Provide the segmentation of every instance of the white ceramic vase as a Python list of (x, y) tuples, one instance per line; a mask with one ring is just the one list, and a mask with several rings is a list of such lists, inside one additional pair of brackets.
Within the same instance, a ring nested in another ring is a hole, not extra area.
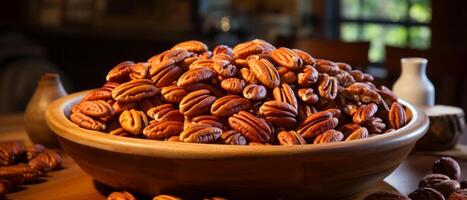
[(435, 101), (435, 89), (433, 85), (428, 78), (426, 74), (427, 63), (427, 59), (423, 58), (402, 58), (401, 61), (402, 70), (401, 71), (401, 75), (395, 83), (393, 87), (393, 92), (399, 97), (403, 99), (408, 101), (413, 104), (420, 107), (426, 107), (433, 106)]

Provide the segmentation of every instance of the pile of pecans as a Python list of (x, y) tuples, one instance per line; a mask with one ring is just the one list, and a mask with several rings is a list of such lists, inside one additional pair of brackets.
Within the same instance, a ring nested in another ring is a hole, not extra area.
[(406, 195), (394, 192), (377, 192), (372, 194), (365, 198), (365, 200), (379, 200), (383, 199), (386, 200), (467, 200), (467, 181), (459, 182), (461, 175), (461, 170), (459, 164), (454, 159), (447, 157), (442, 157), (433, 164), (433, 174), (429, 174), (423, 177), (419, 183), (418, 188), (407, 196)]
[(112, 135), (170, 141), (201, 143), (220, 143), (238, 145), (267, 145), (272, 144), (289, 145), (318, 144), (354, 140), (385, 133), (401, 128), (410, 120), (411, 114), (406, 108), (397, 102), (397, 98), (386, 86), (376, 87), (372, 82), (374, 77), (359, 70), (353, 70), (348, 64), (313, 58), (311, 55), (301, 50), (283, 47), (277, 48), (263, 40), (256, 39), (234, 46), (218, 45), (211, 52), (204, 43), (195, 40), (182, 42), (170, 49), (152, 57), (145, 62), (124, 61), (110, 70), (106, 78), (107, 82), (101, 88), (91, 92), (72, 108), (71, 121), (86, 129), (108, 132)]
[(27, 148), (18, 142), (9, 142), (0, 144), (0, 198), (9, 192), (13, 191), (16, 186), (23, 184), (36, 183), (41, 176), (45, 176), (47, 172), (57, 170), (62, 168), (62, 161), (61, 157), (57, 152), (50, 150), (39, 144), (36, 144)]

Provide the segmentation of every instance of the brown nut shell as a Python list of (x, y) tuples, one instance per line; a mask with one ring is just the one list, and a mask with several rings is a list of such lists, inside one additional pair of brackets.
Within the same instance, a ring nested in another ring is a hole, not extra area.
[(222, 131), (220, 128), (215, 127), (205, 124), (190, 124), (190, 125), (186, 127), (180, 135), (180, 141), (186, 142), (197, 143), (211, 143), (215, 141), (221, 137)]
[(180, 134), (183, 130), (183, 122), (177, 121), (165, 121), (159, 122), (153, 121), (155, 122), (151, 122), (148, 126), (144, 128), (143, 133), (146, 138), (154, 140), (161, 140), (169, 138), (173, 136), (179, 136)]
[(122, 112), (119, 118), (119, 122), (122, 128), (123, 128), (127, 131), (135, 135), (137, 135), (141, 134), (143, 130), (149, 123), (149, 122), (145, 113), (141, 111), (138, 111), (134, 109), (130, 109), (132, 110), (126, 110)]
[(141, 79), (137, 80), (132, 80), (128, 82), (122, 84), (116, 87), (112, 92), (112, 96), (116, 101), (121, 102), (132, 102), (142, 100), (140, 99), (151, 97), (155, 95), (160, 93), (160, 89), (155, 86), (154, 86), (152, 82), (146, 79)]
[(262, 84), (268, 88), (272, 89), (276, 87), (280, 84), (280, 77), (278, 72), (272, 63), (266, 59), (249, 59), (248, 63), (250, 70)]
[(184, 97), (180, 103), (179, 108), (180, 112), (184, 115), (188, 117), (191, 117), (208, 113), (210, 112), (210, 108), (212, 104), (216, 99), (216, 97), (210, 95), (210, 92), (207, 90), (201, 89), (203, 90), (199, 90), (191, 92), (186, 96)]
[(239, 113), (234, 115), (228, 119), (229, 125), (235, 130), (240, 133), (251, 141), (255, 142), (264, 143), (268, 142), (271, 138), (273, 131), (269, 124), (268, 124), (264, 118), (257, 117), (250, 113), (245, 111), (240, 111)]
[(235, 95), (229, 95), (218, 99), (212, 104), (211, 109), (211, 113), (216, 116), (221, 117), (228, 117), (239, 112), (243, 110), (247, 110), (249, 109), (251, 105), (249, 100), (239, 96)]

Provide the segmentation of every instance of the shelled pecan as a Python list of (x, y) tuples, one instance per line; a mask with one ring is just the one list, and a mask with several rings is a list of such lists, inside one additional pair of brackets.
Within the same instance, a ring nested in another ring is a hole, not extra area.
[(264, 118), (257, 117), (250, 113), (245, 111), (240, 111), (239, 113), (235, 114), (228, 119), (229, 125), (235, 130), (243, 135), (251, 141), (255, 142), (264, 143), (268, 142), (271, 138), (273, 131), (271, 127)]
[(173, 136), (178, 136), (183, 130), (183, 122), (177, 121), (163, 121), (159, 122), (156, 121), (152, 122), (147, 126), (143, 129), (143, 133), (146, 138), (156, 140), (161, 140), (172, 137)]

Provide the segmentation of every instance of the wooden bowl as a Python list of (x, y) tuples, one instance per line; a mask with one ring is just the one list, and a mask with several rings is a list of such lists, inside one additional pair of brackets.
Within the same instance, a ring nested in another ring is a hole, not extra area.
[(400, 101), (413, 112), (412, 119), (406, 126), (396, 131), (382, 135), (354, 141), (315, 145), (289, 146), (242, 146), (211, 144), (199, 144), (157, 141), (153, 140), (120, 137), (80, 128), (68, 119), (72, 105), (77, 104), (88, 91), (84, 91), (66, 96), (53, 102), (48, 108), (46, 115), (47, 124), (56, 134), (63, 148), (76, 162), (82, 169), (98, 181), (118, 189), (124, 189), (152, 196), (161, 193), (220, 195), (244, 199), (273, 198), (317, 198), (321, 199), (342, 197), (366, 190), (389, 175), (407, 156), (416, 142), (427, 130), (429, 122), (427, 116), (413, 106), (404, 101)]

